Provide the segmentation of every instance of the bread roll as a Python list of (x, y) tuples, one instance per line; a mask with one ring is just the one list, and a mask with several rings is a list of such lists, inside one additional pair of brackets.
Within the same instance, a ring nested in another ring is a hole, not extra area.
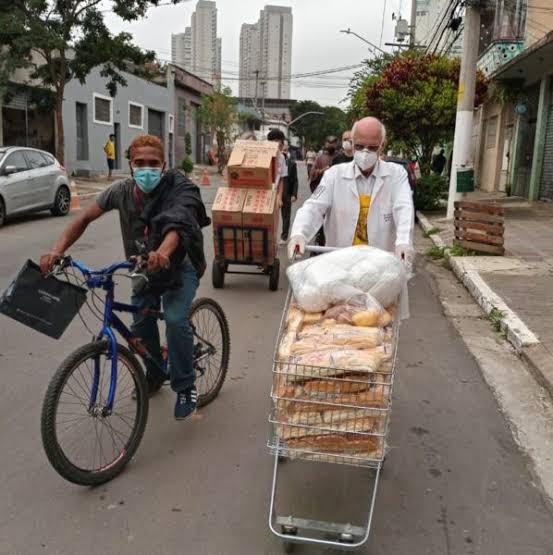
[(303, 325), (312, 325), (318, 323), (322, 320), (323, 314), (320, 312), (314, 313), (310, 313), (307, 312), (303, 313)]
[(381, 313), (377, 308), (372, 308), (364, 311), (358, 312), (352, 316), (352, 321), (355, 326), (370, 327), (377, 326), (381, 315)]
[(383, 328), (391, 324), (393, 320), (391, 314), (386, 310), (384, 310), (380, 315), (378, 321), (378, 326)]
[(278, 353), (278, 359), (282, 361), (287, 361), (291, 354), (291, 348), (296, 339), (296, 334), (293, 332), (287, 332), (282, 338), (279, 348)]
[(300, 330), (303, 322), (304, 312), (294, 306), (291, 306), (288, 312), (286, 323), (286, 328), (288, 332), (292, 332), (296, 333)]

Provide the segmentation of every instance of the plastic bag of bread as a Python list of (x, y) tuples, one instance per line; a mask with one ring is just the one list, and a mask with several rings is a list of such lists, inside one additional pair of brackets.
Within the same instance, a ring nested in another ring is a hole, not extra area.
[(292, 332), (297, 332), (301, 329), (303, 322), (303, 318), (304, 314), (302, 310), (292, 304), (289, 309), (286, 320), (286, 327), (287, 331)]
[(360, 293), (369, 293), (383, 306), (387, 306), (395, 302), (408, 278), (403, 263), (391, 253), (369, 246), (357, 246), (342, 249), (305, 260), (289, 266), (287, 273), (298, 306), (304, 310), (312, 312), (323, 311)]
[(288, 332), (282, 336), (281, 341), (279, 345), (278, 352), (278, 360), (284, 361), (288, 360), (291, 354), (291, 348), (294, 343), (296, 339), (296, 332)]
[[(351, 326), (344, 324), (312, 326), (304, 330), (298, 335), (299, 339), (298, 343), (308, 339), (314, 342), (319, 350), (334, 347), (344, 347), (348, 349), (368, 349), (376, 347), (382, 343), (384, 336), (382, 329), (375, 327), (361, 327)], [(292, 346), (291, 352), (295, 352), (297, 343)]]
[(369, 350), (343, 350), (332, 353), (332, 366), (350, 371), (361, 372), (377, 372), (383, 359), (383, 355), (373, 348)]
[(358, 294), (328, 309), (324, 315), (325, 319), (334, 319), (339, 323), (349, 324), (357, 326), (370, 327), (378, 326), (382, 316), (385, 311), (377, 300), (369, 294)]

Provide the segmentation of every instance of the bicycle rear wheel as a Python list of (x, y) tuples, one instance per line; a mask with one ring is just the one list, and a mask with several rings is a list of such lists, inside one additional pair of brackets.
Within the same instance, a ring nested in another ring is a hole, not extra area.
[(202, 407), (210, 403), (217, 397), (226, 377), (230, 354), (230, 336), (227, 318), (219, 304), (211, 298), (200, 298), (195, 301), (191, 307), (189, 315), (189, 319), (194, 331), (195, 341), (195, 366), (197, 375), (196, 384), (198, 392), (198, 406)]
[[(43, 403), (41, 424), (42, 440), (47, 457), (54, 468), (64, 479), (77, 484), (90, 486), (101, 484), (110, 480), (119, 474), (134, 455), (143, 435), (148, 415), (148, 399), (146, 381), (141, 367), (135, 356), (125, 347), (118, 345), (117, 383), (112, 411), (106, 408), (111, 376), (111, 346), (109, 341), (91, 342), (76, 350), (61, 364), (50, 383)], [(95, 389), (97, 393), (93, 400)]]

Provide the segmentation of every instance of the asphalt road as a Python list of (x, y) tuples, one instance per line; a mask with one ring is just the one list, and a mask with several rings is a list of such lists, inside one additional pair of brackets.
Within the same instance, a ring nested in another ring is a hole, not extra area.
[[(279, 292), (269, 293), (267, 278), (230, 276), (226, 290), (213, 291), (208, 274), (202, 281), (200, 293), (218, 299), (229, 317), (232, 340), (230, 373), (219, 398), (193, 422), (174, 422), (172, 415), (174, 398), (168, 388), (151, 400), (148, 428), (135, 458), (120, 478), (93, 490), (68, 484), (51, 469), (43, 452), (40, 437), (40, 409), (46, 386), (60, 360), (91, 336), (77, 320), (58, 343), (0, 317), (0, 368), (4, 382), (0, 390), (0, 554), (184, 554), (229, 555), (281, 553), (281, 545), (268, 531), (267, 520), (272, 461), (266, 450), (272, 351), (286, 293), (284, 272)], [(432, 287), (432, 279), (422, 268), (410, 284), (412, 317), (401, 329), (400, 355), (392, 419), (391, 448), (378, 491), (371, 537), (364, 553), (374, 555), (430, 555), (463, 554), (540, 555), (553, 554), (553, 520), (477, 366), (452, 325), (443, 314)], [(319, 464), (293, 463), (284, 466), (281, 476), (281, 512), (301, 516), (360, 522), (367, 509), (370, 486), (368, 471)], [(0, 230), (0, 288), (4, 288), (27, 257), (35, 258), (49, 247), (68, 220), (37, 216), (13, 222)], [(116, 215), (109, 215), (91, 228), (73, 252), (91, 265), (106, 265), (122, 256)], [(209, 260), (213, 256), (209, 229), (206, 242)], [(204, 189), (208, 203), (215, 193), (213, 187)], [(303, 547), (300, 552), (314, 554), (321, 550)]]

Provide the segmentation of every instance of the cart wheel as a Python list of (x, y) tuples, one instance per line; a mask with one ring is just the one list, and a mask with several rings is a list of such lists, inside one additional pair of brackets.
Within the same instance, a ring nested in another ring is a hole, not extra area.
[(212, 284), (215, 289), (221, 289), (224, 287), (225, 271), (225, 265), (214, 259), (212, 267)]
[(269, 288), (272, 292), (278, 290), (279, 281), (280, 273), (280, 261), (276, 257), (271, 268), (270, 269)]

